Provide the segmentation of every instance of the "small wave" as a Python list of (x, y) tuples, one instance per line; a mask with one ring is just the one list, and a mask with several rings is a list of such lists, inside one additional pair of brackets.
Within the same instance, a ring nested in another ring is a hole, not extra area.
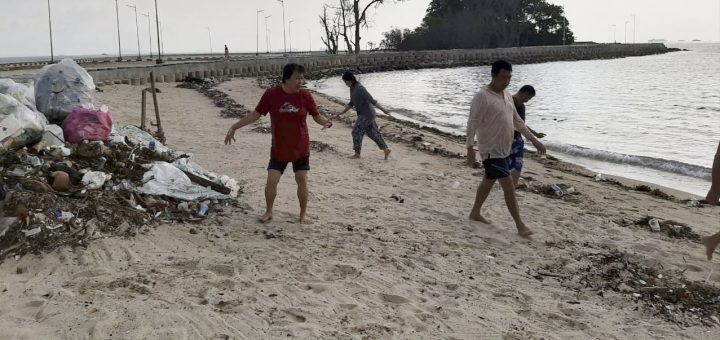
[(661, 171), (676, 174), (707, 180), (711, 180), (711, 169), (706, 167), (670, 160), (643, 156), (631, 155), (582, 147), (573, 145), (554, 143), (545, 143), (546, 147), (551, 150), (573, 156), (581, 157), (605, 162), (642, 167)]

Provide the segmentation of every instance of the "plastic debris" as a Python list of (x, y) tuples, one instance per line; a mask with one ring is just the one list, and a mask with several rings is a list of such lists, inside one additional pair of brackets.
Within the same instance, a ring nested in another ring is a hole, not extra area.
[(72, 111), (79, 107), (84, 107), (88, 108), (92, 107), (93, 99), (93, 92), (95, 89), (94, 81), (87, 71), (81, 67), (71, 59), (63, 59), (60, 63), (44, 66), (35, 78), (35, 100), (38, 110), (44, 114), (50, 122), (60, 122), (66, 118)]
[(650, 219), (648, 223), (648, 224), (650, 227), (651, 231), (656, 232), (660, 232), (661, 230), (659, 221), (656, 219)]
[(112, 175), (102, 172), (98, 171), (88, 171), (83, 177), (81, 183), (88, 189), (92, 190), (96, 190), (102, 188), (106, 181), (110, 180), (112, 177)]

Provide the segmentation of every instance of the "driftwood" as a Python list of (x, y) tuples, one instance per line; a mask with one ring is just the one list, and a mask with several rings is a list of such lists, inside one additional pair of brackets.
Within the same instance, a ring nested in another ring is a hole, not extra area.
[(231, 189), (202, 177), (196, 175), (185, 171), (183, 171), (190, 179), (191, 181), (204, 187), (209, 187), (213, 190), (220, 193), (227, 195), (231, 194)]

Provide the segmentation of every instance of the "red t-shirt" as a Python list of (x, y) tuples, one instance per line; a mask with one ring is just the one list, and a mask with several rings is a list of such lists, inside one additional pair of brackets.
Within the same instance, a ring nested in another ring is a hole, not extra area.
[(266, 90), (255, 110), (262, 115), (270, 113), (272, 137), (271, 160), (279, 162), (291, 162), (310, 156), (309, 135), (306, 119), (308, 112), (313, 116), (319, 115), (317, 106), (311, 94), (307, 91), (302, 90), (294, 94), (289, 94), (283, 91), (282, 85)]

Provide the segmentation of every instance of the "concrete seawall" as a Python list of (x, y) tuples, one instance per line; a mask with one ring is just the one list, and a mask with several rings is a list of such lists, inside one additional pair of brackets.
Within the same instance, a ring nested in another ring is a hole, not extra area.
[(604, 59), (667, 53), (669, 49), (664, 44), (605, 44), (599, 45), (534, 47), (474, 50), (451, 50), (372, 53), (356, 55), (293, 55), (286, 57), (212, 61), (199, 61), (146, 66), (136, 66), (87, 69), (98, 85), (123, 84), (142, 85), (150, 81), (150, 71), (154, 72), (156, 82), (177, 82), (189, 76), (200, 78), (220, 76), (239, 76), (246, 77), (266, 75), (279, 75), (284, 65), (289, 62), (296, 62), (305, 66), (308, 72), (318, 72), (348, 68), (371, 69), (415, 68), (484, 65), (498, 59), (504, 59), (514, 63), (536, 63), (554, 61)]

